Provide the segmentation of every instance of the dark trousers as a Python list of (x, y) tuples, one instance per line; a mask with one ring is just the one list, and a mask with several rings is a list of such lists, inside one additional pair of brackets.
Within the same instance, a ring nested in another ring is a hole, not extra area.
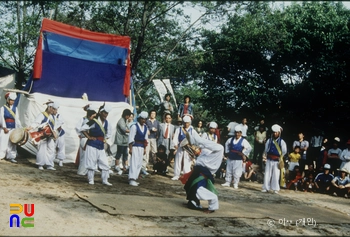
[(299, 159), (299, 163), (298, 161), (299, 165), (299, 168), (302, 173), (305, 169), (305, 166), (307, 162), (307, 160), (305, 159), (301, 159), (303, 158)]
[(124, 162), (128, 160), (128, 146), (123, 146), (117, 145), (117, 152), (115, 158), (119, 160), (122, 156), (122, 161)]
[(253, 161), (251, 162), (256, 163), (258, 164), (261, 169), (262, 167), (262, 157), (265, 147), (264, 143), (262, 144), (255, 141), (254, 144), (254, 150)]
[(317, 169), (317, 162), (316, 162), (319, 157), (320, 153), (321, 147), (309, 147), (307, 151), (307, 163), (305, 164), (310, 165), (310, 164), (314, 165), (314, 169)]

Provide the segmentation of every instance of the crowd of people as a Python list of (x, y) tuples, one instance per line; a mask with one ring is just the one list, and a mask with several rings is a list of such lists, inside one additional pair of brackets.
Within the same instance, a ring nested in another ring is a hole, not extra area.
[[(208, 200), (210, 206), (206, 212), (210, 213), (218, 209), (217, 193), (213, 184), (215, 179), (226, 179), (222, 186), (237, 189), (241, 180), (257, 180), (257, 173), (263, 174), (262, 184), (262, 192), (278, 193), (281, 188), (292, 189), (298, 191), (326, 193), (338, 196), (348, 197), (350, 193), (350, 140), (346, 143), (347, 148), (342, 151), (339, 147), (340, 139), (337, 137), (330, 141), (320, 135), (311, 137), (310, 143), (305, 139), (302, 132), (298, 134), (298, 139), (293, 142), (293, 152), (287, 153), (287, 145), (282, 136), (283, 128), (277, 124), (268, 129), (263, 119), (254, 129), (254, 145), (249, 144), (247, 118), (243, 118), (240, 123), (233, 121), (220, 131), (215, 120), (207, 123), (199, 119), (197, 126), (192, 125), (194, 114), (190, 96), (186, 96), (176, 112), (170, 101), (171, 95), (167, 93), (158, 110), (143, 111), (138, 114), (135, 122), (134, 115), (129, 109), (125, 109), (116, 125), (110, 124), (107, 118), (111, 108), (103, 103), (98, 109), (90, 105), (85, 106), (86, 115), (78, 121), (75, 129), (80, 141), (76, 164), (78, 165), (77, 174), (87, 176), (89, 185), (94, 185), (94, 173), (100, 172), (103, 185), (112, 185), (108, 180), (113, 170), (119, 175), (128, 174), (129, 185), (136, 187), (140, 185), (138, 179), (140, 175), (149, 175), (149, 171), (153, 168), (153, 173), (166, 176), (170, 166), (175, 171), (171, 180), (181, 180), (185, 186), (189, 208), (201, 209), (200, 200)], [(40, 139), (37, 143), (38, 149), (36, 160), (39, 169), (55, 170), (54, 159), (62, 167), (65, 156), (64, 131), (62, 127), (64, 121), (58, 113), (59, 106), (58, 102), (48, 101), (45, 110), (39, 114), (27, 130), (36, 128), (38, 132), (42, 131)], [(0, 158), (5, 158), (16, 163), (16, 145), (10, 137), (11, 130), (22, 127), (13, 103), (16, 98), (16, 93), (6, 93), (6, 103), (0, 110)], [(109, 146), (106, 140), (115, 135), (114, 143), (117, 147), (114, 164), (110, 163), (107, 157)], [(112, 134), (112, 126), (116, 126), (116, 134)], [(162, 121), (156, 120), (159, 112)], [(173, 116), (177, 119), (173, 123)]]

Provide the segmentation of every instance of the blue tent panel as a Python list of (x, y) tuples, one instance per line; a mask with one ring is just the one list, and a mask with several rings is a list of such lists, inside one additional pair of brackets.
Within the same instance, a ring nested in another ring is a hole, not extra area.
[(92, 41), (65, 36), (49, 32), (43, 32), (44, 46), (43, 50), (53, 53), (76, 58), (81, 59), (98, 62), (114, 64), (125, 64), (126, 60), (127, 60), (128, 50), (125, 48), (115, 46), (101, 43), (94, 42)]
[(43, 51), (43, 60), (42, 75), (41, 79), (33, 81), (33, 85), (31, 93), (38, 92), (58, 96), (74, 98), (81, 98), (83, 93), (87, 93), (89, 100), (96, 101), (125, 102), (125, 98), (123, 91), (124, 79), (126, 71), (126, 66), (120, 65), (113, 65), (106, 63), (94, 62), (55, 54)]

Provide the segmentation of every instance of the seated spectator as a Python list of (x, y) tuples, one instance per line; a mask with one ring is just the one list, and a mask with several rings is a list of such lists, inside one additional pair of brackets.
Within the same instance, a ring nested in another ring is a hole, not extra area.
[(295, 191), (298, 191), (298, 189), (301, 189), (301, 184), (303, 177), (303, 172), (301, 172), (299, 166), (295, 166), (293, 171), (291, 173), (291, 179), (288, 183), (286, 187), (289, 190), (293, 184), (294, 187), (293, 187)]
[(314, 177), (315, 177), (313, 172), (309, 172), (308, 175), (303, 178), (302, 183), (302, 188), (304, 192), (311, 192), (311, 193), (315, 192), (316, 188), (314, 181)]
[(318, 174), (316, 177), (314, 182), (315, 182), (316, 191), (320, 193), (330, 193), (331, 182), (334, 178), (335, 177), (331, 174), (330, 173), (331, 166), (329, 164), (325, 164), (323, 168), (323, 172)]
[(317, 174), (314, 168), (314, 165), (310, 164), (308, 165), (308, 169), (304, 171), (304, 175), (302, 176), (307, 177), (308, 177), (310, 173), (312, 173), (314, 178), (315, 176), (316, 178), (316, 174)]
[(343, 197), (348, 198), (350, 193), (350, 179), (348, 175), (349, 171), (343, 168), (344, 169), (340, 169), (339, 172), (340, 174), (334, 178), (331, 182), (332, 186), (332, 191), (334, 196), (339, 196)]
[(253, 163), (246, 157), (243, 158), (243, 163), (242, 176), (243, 180), (254, 181), (256, 181), (256, 173), (254, 169), (253, 168)]
[(157, 151), (156, 156), (156, 160), (153, 166), (154, 173), (164, 175), (165, 177), (166, 173), (167, 167), (169, 165), (169, 161), (166, 152), (166, 147), (163, 145), (159, 145)]

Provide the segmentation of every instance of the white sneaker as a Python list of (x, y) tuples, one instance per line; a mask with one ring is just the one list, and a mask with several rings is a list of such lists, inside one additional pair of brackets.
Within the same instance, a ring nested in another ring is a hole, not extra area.
[(264, 189), (262, 190), (261, 191), (261, 192), (266, 193), (268, 191)]
[(62, 167), (63, 165), (63, 161), (61, 159), (59, 162), (59, 166)]
[(276, 190), (274, 190), (274, 194), (278, 194), (279, 192)]
[(134, 186), (135, 186), (135, 187), (139, 185), (136, 181), (132, 180), (130, 180), (129, 183), (129, 185)]
[(50, 166), (46, 168), (48, 169), (46, 170), (56, 170), (54, 167)]
[(221, 186), (226, 187), (230, 187), (230, 183), (228, 182), (223, 183), (225, 184), (221, 184)]
[(90, 186), (91, 185), (94, 185), (94, 181), (89, 181)]
[(233, 187), (234, 189), (238, 189), (238, 184), (234, 184)]
[(11, 159), (10, 162), (14, 163), (18, 163), (17, 162), (15, 159)]
[(111, 170), (109, 170), (109, 174), (113, 174), (114, 172)]
[(93, 171), (95, 171), (95, 173), (100, 173), (100, 170), (97, 169)]
[(43, 166), (39, 166), (38, 169), (40, 170), (44, 170)]
[(141, 170), (141, 173), (144, 175), (149, 175), (149, 173), (145, 170)]
[(107, 181), (105, 182), (103, 182), (103, 184), (108, 186), (112, 186), (112, 184)]
[(122, 175), (123, 173), (122, 169), (121, 171), (120, 169), (117, 173), (118, 175)]
[(171, 180), (179, 180), (179, 177), (177, 176), (173, 176), (175, 177), (171, 178)]

